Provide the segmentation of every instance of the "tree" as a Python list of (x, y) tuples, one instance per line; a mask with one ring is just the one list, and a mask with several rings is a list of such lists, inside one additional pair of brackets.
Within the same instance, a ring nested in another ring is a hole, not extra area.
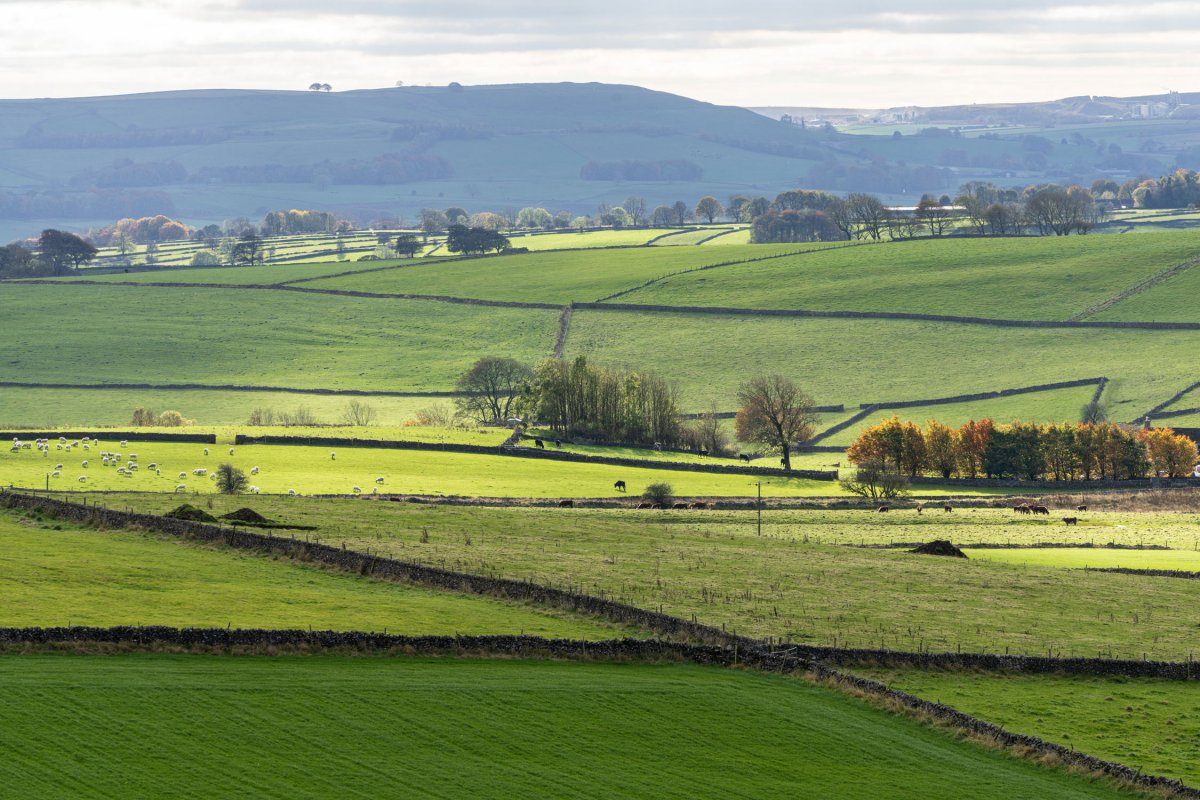
[(450, 207), (445, 210), (445, 215), (449, 224), (465, 224), (471, 217), (464, 208), (458, 207)]
[(330, 84), (326, 83), (322, 83), (320, 87), (321, 90), (325, 92), (330, 92), (332, 88)]
[(791, 447), (811, 437), (817, 417), (810, 397), (790, 380), (780, 375), (764, 375), (755, 378), (742, 385), (738, 392), (738, 400), (741, 407), (735, 418), (735, 429), (738, 440), (766, 445), (780, 450), (784, 469), (791, 470)]
[(860, 193), (852, 193), (846, 199), (851, 217), (858, 228), (858, 234), (859, 238), (866, 236), (876, 241), (880, 239), (889, 216), (889, 211), (879, 199), (871, 195)]
[(951, 223), (951, 212), (937, 200), (929, 196), (925, 196), (920, 201), (915, 212), (915, 218), (926, 226), (931, 237), (942, 237)]
[(479, 227), (468, 227), (460, 225), (451, 225), (448, 230), (446, 244), (446, 249), (450, 252), (471, 255), (483, 255), (493, 250), (498, 251), (506, 249), (511, 246), (509, 239), (501, 233)]
[(622, 206), (629, 216), (631, 225), (638, 227), (643, 226), (646, 222), (646, 204), (644, 198), (637, 196), (631, 196), (626, 198)]
[(231, 255), (231, 263), (251, 266), (263, 264), (263, 240), (251, 231), (246, 231), (232, 248)]
[(911, 481), (905, 476), (888, 469), (883, 461), (875, 459), (861, 463), (852, 477), (840, 481), (841, 486), (851, 493), (876, 500), (887, 500), (907, 495)]
[(245, 473), (240, 469), (228, 463), (223, 463), (216, 469), (216, 487), (219, 493), (234, 495), (241, 493), (248, 487), (249, 483)]
[(313, 82), (308, 87), (310, 91), (321, 91), (323, 87), (323, 84), (319, 82)]
[(691, 219), (692, 215), (686, 203), (682, 200), (678, 200), (671, 206), (672, 214), (672, 225), (681, 226)]
[(459, 378), (456, 387), (464, 395), (455, 400), (460, 412), (483, 423), (498, 421), (502, 422), (511, 417), (514, 402), (527, 388), (533, 377), (533, 371), (527, 366), (511, 358), (497, 357), (485, 357), (480, 359), (465, 373)]
[(375, 407), (362, 401), (356, 399), (350, 401), (343, 413), (343, 420), (347, 425), (365, 427), (375, 424), (378, 414)]
[(936, 420), (928, 420), (925, 433), (925, 444), (928, 465), (945, 479), (949, 479), (958, 470), (959, 454), (959, 436), (956, 430)]
[(392, 247), (398, 256), (403, 256), (408, 258), (412, 258), (424, 248), (416, 235), (411, 233), (403, 233), (396, 235), (392, 242)]
[(1186, 436), (1175, 434), (1173, 430), (1168, 428), (1153, 428), (1139, 431), (1138, 438), (1145, 446), (1154, 472), (1175, 478), (1190, 476), (1196, 463), (1197, 453), (1195, 443)]
[(38, 249), (43, 259), (48, 263), (55, 274), (62, 274), (72, 267), (77, 270), (83, 265), (92, 261), (98, 253), (97, 248), (89, 242), (74, 234), (54, 229), (45, 229), (38, 240)]
[(697, 204), (695, 211), (695, 216), (705, 218), (709, 224), (713, 223), (716, 217), (720, 216), (724, 213), (724, 209), (720, 202), (714, 197), (710, 196), (704, 196)]
[(653, 211), (650, 218), (650, 225), (657, 228), (668, 227), (672, 225), (674, 221), (674, 213), (671, 207), (664, 205), (659, 205)]
[(516, 228), (548, 230), (553, 228), (553, 216), (546, 209), (538, 207), (527, 207), (520, 210), (516, 219)]
[(18, 277), (35, 272), (36, 268), (31, 252), (18, 244), (13, 243), (0, 248), (0, 277)]
[(422, 231), (426, 236), (438, 234), (446, 230), (449, 222), (446, 214), (439, 209), (425, 208), (420, 211), (421, 222), (420, 226)]
[(665, 509), (671, 505), (674, 498), (672, 486), (668, 483), (664, 482), (656, 482), (647, 486), (642, 495), (643, 500), (652, 503), (656, 508)]

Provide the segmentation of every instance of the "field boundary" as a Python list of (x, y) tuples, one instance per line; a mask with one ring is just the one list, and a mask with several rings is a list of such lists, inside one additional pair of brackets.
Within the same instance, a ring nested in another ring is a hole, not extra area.
[(609, 303), (606, 297), (603, 301), (574, 303), (577, 309), (635, 312), (678, 313), (730, 316), (909, 321), (949, 323), (998, 327), (1044, 329), (1123, 329), (1146, 330), (1200, 330), (1200, 322), (1148, 322), (1023, 320), (897, 312), (784, 309), (762, 309), (716, 306), (672, 306), (644, 304)]
[(151, 384), (133, 383), (87, 384), (25, 382), (0, 381), (0, 388), (92, 390), (203, 391), (270, 393), (285, 393), (330, 396), (374, 397), (449, 398), (467, 396), (463, 393), (455, 391), (404, 391), (309, 388), (215, 384)]
[(1082, 571), (1095, 572), (1101, 572), (1152, 577), (1161, 577), (1192, 580), (1200, 580), (1200, 572), (1196, 572), (1180, 570), (1146, 569), (1115, 567), (1084, 567)]
[[(859, 422), (878, 410), (879, 406), (865, 405), (860, 407), (861, 410), (850, 417), (817, 434), (806, 442), (802, 443), (801, 447), (807, 449), (815, 446), (820, 442), (846, 429)], [(846, 448), (836, 448), (840, 452)]]
[(559, 327), (552, 353), (553, 358), (561, 360), (564, 355), (566, 343), (569, 332), (570, 323), (574, 308), (568, 304), (562, 308), (559, 320)]
[(1144, 421), (1151, 420), (1158, 414), (1193, 391), (1200, 387), (1200, 381), (1197, 381), (1177, 392), (1169, 398), (1133, 420), (1132, 423), (1136, 424)]
[(1105, 760), (1037, 737), (1010, 731), (945, 704), (933, 702), (890, 687), (878, 681), (842, 673), (815, 660), (765, 647), (738, 648), (675, 643), (658, 640), (622, 639), (594, 642), (521, 636), (401, 636), (361, 632), (248, 629), (174, 628), (156, 626), (100, 628), (0, 628), (0, 645), (45, 646), (67, 644), (123, 645), (143, 650), (159, 647), (184, 647), (200, 652), (233, 651), (243, 648), (318, 650), (350, 650), (409, 655), (473, 655), (490, 657), (659, 663), (676, 660), (701, 666), (750, 669), (762, 673), (808, 677), (812, 682), (845, 695), (860, 695), (878, 709), (900, 708), (909, 718), (929, 727), (931, 718), (967, 735), (982, 738), (1028, 762), (1051, 761), (1144, 789), (1184, 798), (1200, 798), (1200, 791), (1176, 779), (1146, 773), (1118, 762)]
[(280, 445), (436, 451), (489, 456), (509, 456), (545, 460), (597, 464), (648, 469), (705, 473), (798, 478), (823, 481), (837, 480), (837, 472), (810, 470), (790, 470), (729, 464), (712, 464), (594, 455), (524, 447), (512, 447), (396, 440), (352, 439), (332, 437), (294, 437), (274, 435), (256, 436), (236, 433), (234, 445)]
[(1200, 264), (1200, 258), (1193, 258), (1147, 277), (1119, 293), (1099, 302), (1068, 318), (1074, 321), (1082, 320), (1103, 312), (1118, 304), (1174, 277)]
[(1108, 378), (1098, 377), (1056, 382), (984, 392), (921, 400), (905, 401), (887, 401), (863, 404), (859, 407), (883, 410), (892, 410), (937, 405), (944, 405), (993, 399), (1028, 394), (1094, 385), (1101, 387), (1107, 383)]
[(0, 432), (0, 439), (19, 438), (23, 440), (31, 438), (42, 438), (56, 440), (62, 437), (69, 439), (82, 439), (86, 437), (93, 439), (112, 439), (133, 441), (217, 444), (217, 434), (179, 434), (155, 432), (124, 431), (103, 429), (94, 429), (82, 431), (40, 431), (32, 430), (14, 430)]

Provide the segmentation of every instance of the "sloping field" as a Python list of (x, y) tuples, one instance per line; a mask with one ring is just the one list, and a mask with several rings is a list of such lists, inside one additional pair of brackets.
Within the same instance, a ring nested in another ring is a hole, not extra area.
[(528, 235), (522, 235), (518, 233), (507, 233), (513, 247), (526, 248), (533, 251), (575, 249), (580, 248), (626, 247), (643, 245), (653, 238), (671, 232), (672, 229), (637, 228), (633, 229), (607, 230)]
[[(1048, 654), (1093, 656), (1102, 651), (1115, 657), (1184, 659), (1195, 646), (1195, 613), (1200, 597), (1200, 582), (932, 557), (898, 552), (809, 544), (815, 537), (830, 542), (832, 533), (817, 516), (796, 524), (786, 535), (756, 535), (754, 513), (741, 512), (734, 523), (712, 526), (709, 519), (729, 519), (729, 512), (670, 514), (660, 512), (440, 507), (412, 508), (405, 504), (343, 500), (320, 501), (256, 498), (252, 506), (264, 514), (300, 518), (351, 547), (462, 570), (585, 588), (643, 608), (652, 608), (756, 637), (774, 636), (814, 644), (914, 650)], [(917, 519), (916, 513), (836, 512), (866, 540), (875, 519), (890, 516)], [(121, 496), (120, 503), (150, 510), (164, 507), (172, 498)], [(1009, 511), (995, 513), (1015, 532), (1024, 525)], [(856, 544), (855, 530), (844, 527), (840, 540)], [(780, 512), (769, 510), (763, 514), (769, 524)], [(961, 509), (948, 517), (970, 517), (972, 512)], [(353, 507), (353, 522), (342, 515)], [(218, 509), (231, 501), (216, 498)]]
[(402, 631), (413, 634), (520, 633), (595, 639), (611, 638), (619, 632), (614, 627), (509, 603), (336, 574), (288, 561), (276, 561), (257, 555), (192, 546), (149, 534), (97, 531), (46, 521), (39, 524), (7, 512), (0, 515), (0, 626), (129, 625), (166, 625), (178, 627), (256, 627)]
[(992, 399), (948, 404), (939, 404), (903, 409), (880, 409), (857, 423), (821, 441), (821, 445), (849, 446), (867, 428), (895, 416), (902, 420), (910, 420), (923, 427), (929, 419), (935, 419), (945, 424), (957, 427), (970, 420), (990, 418), (997, 422), (1009, 422), (1015, 420), (1063, 421), (1074, 422), (1080, 419), (1082, 409), (1094, 396), (1095, 386), (1078, 387), (1015, 395)]
[(904, 691), (931, 698), (1012, 729), (1065, 744), (1098, 757), (1137, 766), (1147, 772), (1173, 777), (1194, 786), (1200, 783), (1200, 720), (1195, 682), (1142, 679), (1137, 680), (1033, 675), (878, 669), (857, 670)]
[(738, 366), (753, 358), (755, 372), (778, 372), (793, 377), (811, 393), (818, 404), (919, 400), (1101, 376), (1114, 379), (1104, 393), (1114, 419), (1130, 421), (1195, 380), (1191, 355), (1200, 343), (1200, 331), (1082, 330), (1002, 328), (978, 325), (886, 320), (803, 319), (662, 312), (601, 312), (582, 310), (574, 314), (565, 355), (585, 355), (599, 363), (647, 368), (670, 376), (679, 382), (687, 408), (703, 409), (714, 399), (725, 408), (748, 375)]
[(302, 657), (220, 658), (195, 656), (127, 655), (123, 656), (19, 656), (0, 659), (6, 698), (0, 713), (6, 736), (0, 781), (23, 797), (175, 796), (346, 797), (604, 797), (909, 798), (1103, 798), (1125, 796), (1106, 786), (991, 751), (854, 699), (794, 679), (699, 667), (429, 659)]
[[(675, 276), (620, 298), (619, 302), (681, 306), (717, 306), (754, 308), (896, 312), (1062, 321), (1156, 273), (1200, 256), (1200, 232), (1173, 232), (1133, 237), (1040, 237), (1001, 239), (954, 239), (911, 241), (841, 249), (789, 259), (780, 259), (708, 272)], [(1141, 317), (1125, 316), (1119, 319), (1160, 320), (1149, 307)]]
[(490, 257), (446, 264), (420, 264), (414, 268), (316, 281), (304, 285), (313, 288), (328, 288), (375, 292), (458, 296), (480, 299), (555, 303), (590, 302), (672, 272), (718, 263), (763, 257), (811, 249), (815, 246), (792, 244), (734, 247), (716, 250), (704, 248), (646, 248), (552, 252)]
[(248, 285), (257, 284), (270, 284), (301, 279), (326, 276), (344, 272), (374, 269), (383, 266), (398, 266), (426, 262), (422, 259), (403, 259), (397, 260), (362, 262), (348, 262), (326, 261), (315, 263), (291, 264), (266, 264), (252, 267), (242, 266), (197, 268), (182, 267), (151, 271), (125, 273), (119, 272), (100, 275), (91, 275), (85, 270), (78, 274), (60, 278), (48, 279), (57, 282), (67, 282), (78, 279), (108, 283), (183, 283)]
[[(1132, 321), (1146, 319), (1191, 322), (1200, 321), (1200, 268), (1195, 268), (1184, 272), (1144, 291), (1121, 301), (1095, 316), (1096, 320), (1121, 321)], [(1176, 233), (1169, 236), (1181, 235)]]
[(557, 329), (557, 311), (482, 307), (434, 302), (367, 299), (284, 292), (85, 286), (11, 286), (0, 292), (0, 316), (13, 334), (0, 341), (0, 379), (24, 382), (202, 384), (402, 390), (446, 390), (478, 358), (487, 354), (505, 354), (530, 362), (550, 354)]

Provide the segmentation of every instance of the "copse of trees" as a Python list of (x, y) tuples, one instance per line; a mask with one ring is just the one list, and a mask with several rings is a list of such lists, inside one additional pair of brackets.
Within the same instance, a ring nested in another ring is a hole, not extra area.
[(320, 233), (333, 232), (339, 229), (339, 221), (335, 214), (323, 211), (290, 209), (292, 210), (276, 211), (266, 214), (258, 230), (264, 236), (273, 236), (306, 233)]
[(460, 253), (468, 255), (483, 255), (489, 252), (505, 250), (511, 246), (508, 238), (499, 232), (480, 227), (468, 227), (461, 225), (451, 225), (448, 229), (446, 243), (446, 249), (452, 253)]
[(161, 214), (136, 218), (124, 218), (109, 226), (89, 231), (88, 236), (98, 246), (119, 246), (123, 242), (139, 244), (146, 244), (185, 240), (192, 236), (192, 229), (181, 221)]
[(682, 434), (676, 388), (661, 377), (649, 372), (615, 370), (593, 365), (582, 356), (569, 363), (559, 359), (546, 359), (536, 366), (522, 401), (522, 413), (566, 435), (577, 435), (607, 441), (674, 446), (681, 442)]
[(1107, 422), (1047, 424), (1019, 422), (999, 426), (989, 419), (971, 421), (956, 429), (931, 419), (924, 428), (895, 416), (865, 430), (847, 451), (848, 460), (857, 465), (878, 464), (889, 471), (911, 477), (933, 474), (942, 477), (1078, 480), (1108, 479), (1117, 480), (1144, 478), (1152, 473), (1170, 477), (1191, 476), (1197, 457), (1196, 445), (1192, 440), (1169, 429), (1136, 429)]

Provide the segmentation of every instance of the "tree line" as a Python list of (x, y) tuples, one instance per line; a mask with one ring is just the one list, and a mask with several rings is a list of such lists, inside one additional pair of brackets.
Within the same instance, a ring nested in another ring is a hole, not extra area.
[(929, 420), (924, 428), (911, 421), (902, 421), (895, 416), (863, 431), (847, 451), (848, 460), (864, 469), (911, 477), (934, 475), (944, 478), (986, 478), (1033, 480), (1120, 480), (1144, 478), (1154, 474), (1170, 477), (1191, 476), (1198, 455), (1193, 441), (1168, 429), (1138, 429), (1107, 422), (1044, 424), (1014, 421), (1008, 424), (996, 424), (990, 419), (972, 420), (955, 429), (936, 420)]

